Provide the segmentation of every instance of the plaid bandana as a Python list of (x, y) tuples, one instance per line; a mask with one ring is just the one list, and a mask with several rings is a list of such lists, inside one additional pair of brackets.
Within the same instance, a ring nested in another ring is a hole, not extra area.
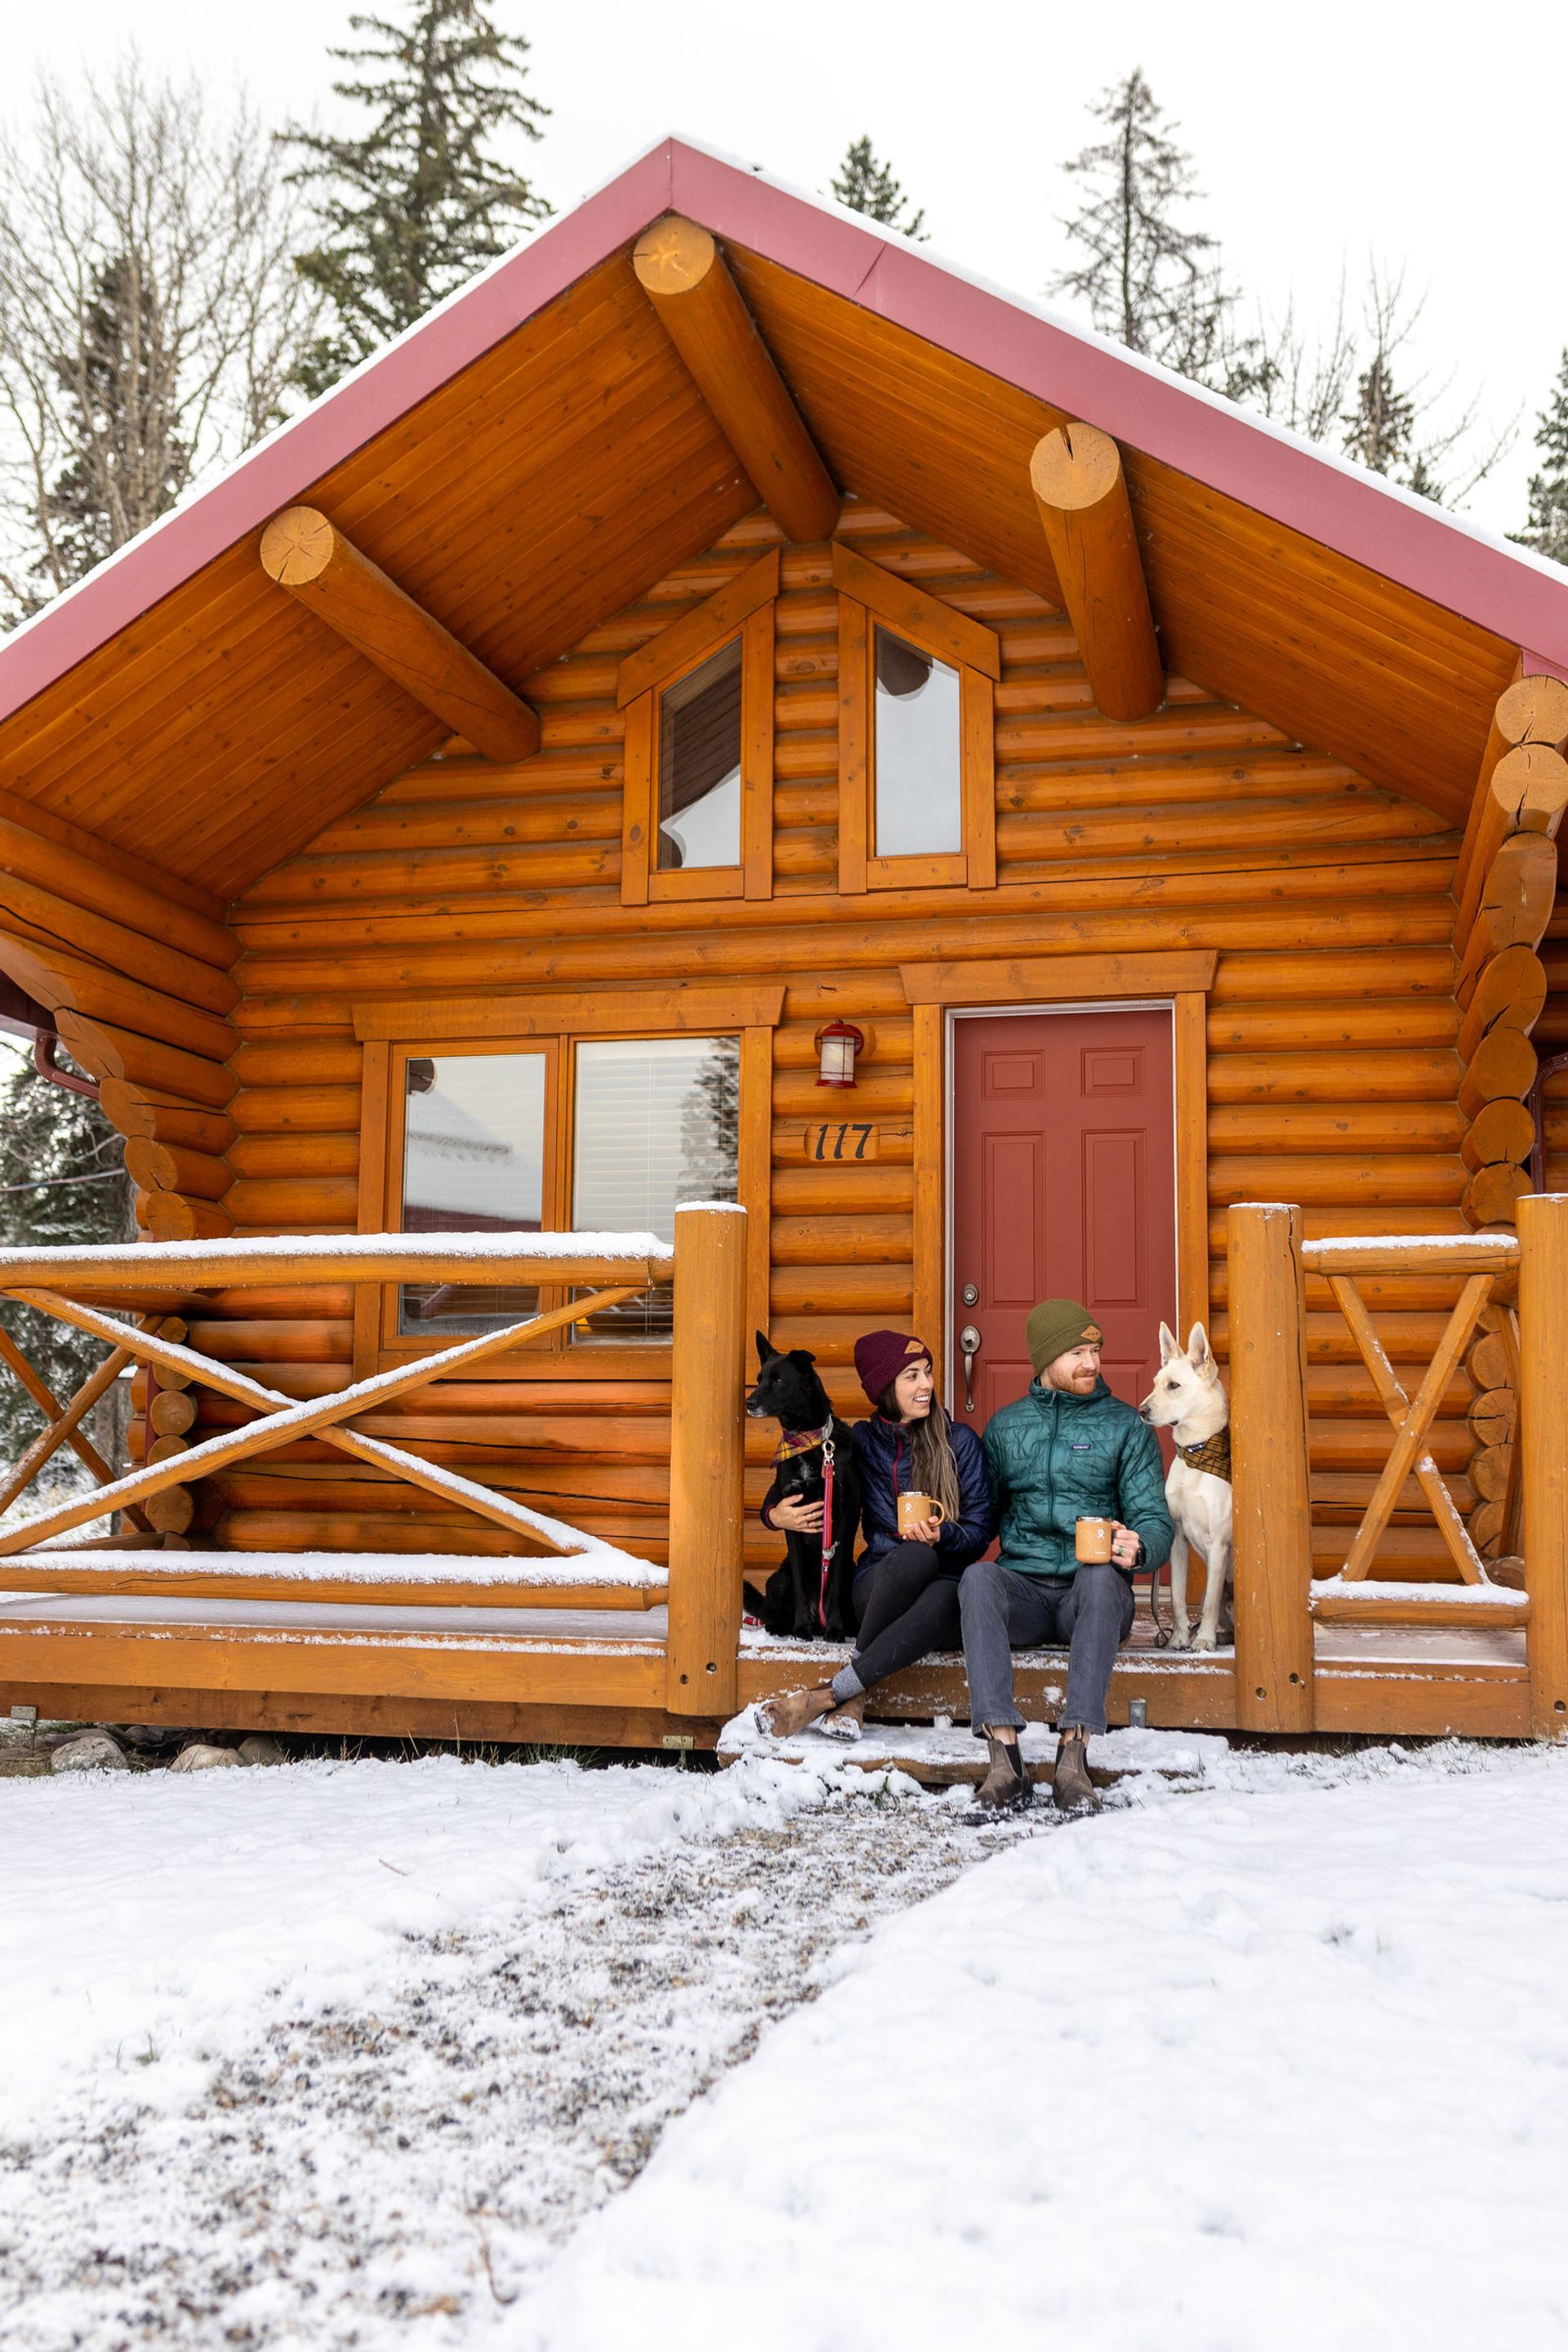
[(1215, 1475), (1231, 1484), (1231, 1444), (1229, 1424), (1209, 1437), (1177, 1448), (1182, 1458), (1190, 1468)]
[(780, 1444), (773, 1458), (776, 1465), (822, 1446), (830, 1435), (832, 1425), (831, 1421), (816, 1433), (783, 1433)]

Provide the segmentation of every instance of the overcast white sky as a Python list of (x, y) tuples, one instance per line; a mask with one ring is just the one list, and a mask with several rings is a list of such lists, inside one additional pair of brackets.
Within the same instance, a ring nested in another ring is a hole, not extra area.
[[(1500, 530), (1522, 522), (1531, 432), (1568, 337), (1568, 276), (1557, 257), (1563, 221), (1562, 98), (1568, 58), (1568, 0), (1496, 0), (1480, 11), (1443, 0), (1309, 0), (1293, 9), (1258, 0), (1109, 0), (1098, 9), (994, 0), (984, 5), (870, 5), (870, 0), (683, 1), (677, 10), (628, 0), (499, 0), (498, 20), (533, 41), (533, 90), (554, 112), (532, 160), (541, 189), (562, 210), (633, 152), (672, 130), (725, 148), (807, 188), (824, 189), (848, 140), (865, 130), (927, 211), (933, 247), (1004, 283), (1039, 295), (1063, 257), (1058, 218), (1071, 200), (1059, 166), (1090, 135), (1085, 100), (1138, 62), (1200, 163), (1206, 226), (1222, 238), (1235, 276), (1309, 321), (1331, 311), (1342, 266), (1354, 282), (1373, 253), (1428, 291), (1418, 354), (1436, 383), (1449, 377), (1498, 424), (1522, 411), (1515, 453), (1469, 502), (1476, 518)], [(114, 56), (131, 22), (148, 62), (194, 69), (220, 95), (243, 81), (269, 119), (332, 108), (326, 46), (347, 27), (343, 0), (267, 0), (221, 7), (194, 0), (67, 0), (25, 9), (14, 0), (4, 42), (12, 109), (39, 64), (68, 81)]]

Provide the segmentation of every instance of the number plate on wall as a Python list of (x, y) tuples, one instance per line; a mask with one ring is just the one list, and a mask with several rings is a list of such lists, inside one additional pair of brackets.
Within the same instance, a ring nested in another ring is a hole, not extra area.
[(805, 1157), (810, 1161), (870, 1161), (879, 1159), (879, 1129), (875, 1124), (860, 1121), (815, 1123), (805, 1130)]

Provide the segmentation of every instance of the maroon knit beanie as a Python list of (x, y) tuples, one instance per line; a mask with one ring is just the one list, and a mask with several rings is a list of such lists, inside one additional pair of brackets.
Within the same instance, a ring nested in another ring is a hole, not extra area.
[(856, 1341), (853, 1353), (856, 1370), (868, 1401), (876, 1406), (901, 1372), (919, 1361), (931, 1362), (931, 1352), (922, 1341), (908, 1334), (883, 1329), (867, 1333)]

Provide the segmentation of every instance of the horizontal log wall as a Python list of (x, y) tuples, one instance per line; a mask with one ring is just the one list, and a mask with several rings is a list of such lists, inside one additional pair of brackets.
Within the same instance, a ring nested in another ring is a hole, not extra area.
[[(848, 1366), (856, 1333), (911, 1317), (913, 1028), (895, 967), (910, 959), (1202, 946), (1221, 951), (1208, 1018), (1208, 1164), (1215, 1340), (1227, 1347), (1225, 1209), (1257, 1195), (1300, 1202), (1307, 1233), (1463, 1231), (1451, 886), (1457, 837), (1436, 817), (1175, 677), (1152, 719), (1116, 725), (1096, 712), (1070, 632), (1050, 607), (881, 514), (850, 507), (843, 530), (867, 555), (998, 632), (1005, 655), (995, 719), (998, 886), (992, 893), (884, 891), (837, 910), (837, 614), (826, 547), (785, 549), (776, 635), (774, 900), (621, 909), (619, 660), (774, 543), (773, 525), (755, 517), (520, 688), (543, 722), (541, 753), (513, 770), (459, 757), (426, 761), (248, 892), (232, 916), (244, 944), (226, 1207), (240, 1231), (350, 1231), (355, 1219), (360, 1107), (353, 1003), (695, 975), (786, 981), (786, 1007), (774, 1040), (771, 1304), (774, 1339), (814, 1349), (844, 1410), (864, 1411)], [(368, 1425), (659, 1559), (668, 1489), (668, 1388), (651, 1379), (445, 1386)], [(215, 1482), (207, 1503), (224, 1542), (502, 1549), (505, 1538), (310, 1444)], [(1388, 1448), (1387, 1422), (1323, 1284), (1310, 1283), (1308, 1345), (1319, 1549), (1333, 1559)], [(295, 1395), (317, 1394), (347, 1378), (353, 1326), (347, 1293), (236, 1294), (194, 1338)], [(798, 1150), (802, 1122), (818, 1108), (812, 1034), (833, 1013), (869, 1020), (877, 1033), (855, 1105), (883, 1129), (875, 1165), (808, 1168)], [(1396, 1360), (1425, 1364), (1451, 1289), (1412, 1278), (1370, 1285)], [(1457, 1475), (1469, 1457), (1468, 1380), (1455, 1378), (1433, 1440), (1436, 1460)], [(1442, 1549), (1423, 1509), (1396, 1520), (1386, 1549), (1407, 1573), (1439, 1568)], [(749, 1494), (766, 1484), (768, 1433), (748, 1429)], [(760, 1567), (778, 1551), (753, 1526), (750, 1551)]]

